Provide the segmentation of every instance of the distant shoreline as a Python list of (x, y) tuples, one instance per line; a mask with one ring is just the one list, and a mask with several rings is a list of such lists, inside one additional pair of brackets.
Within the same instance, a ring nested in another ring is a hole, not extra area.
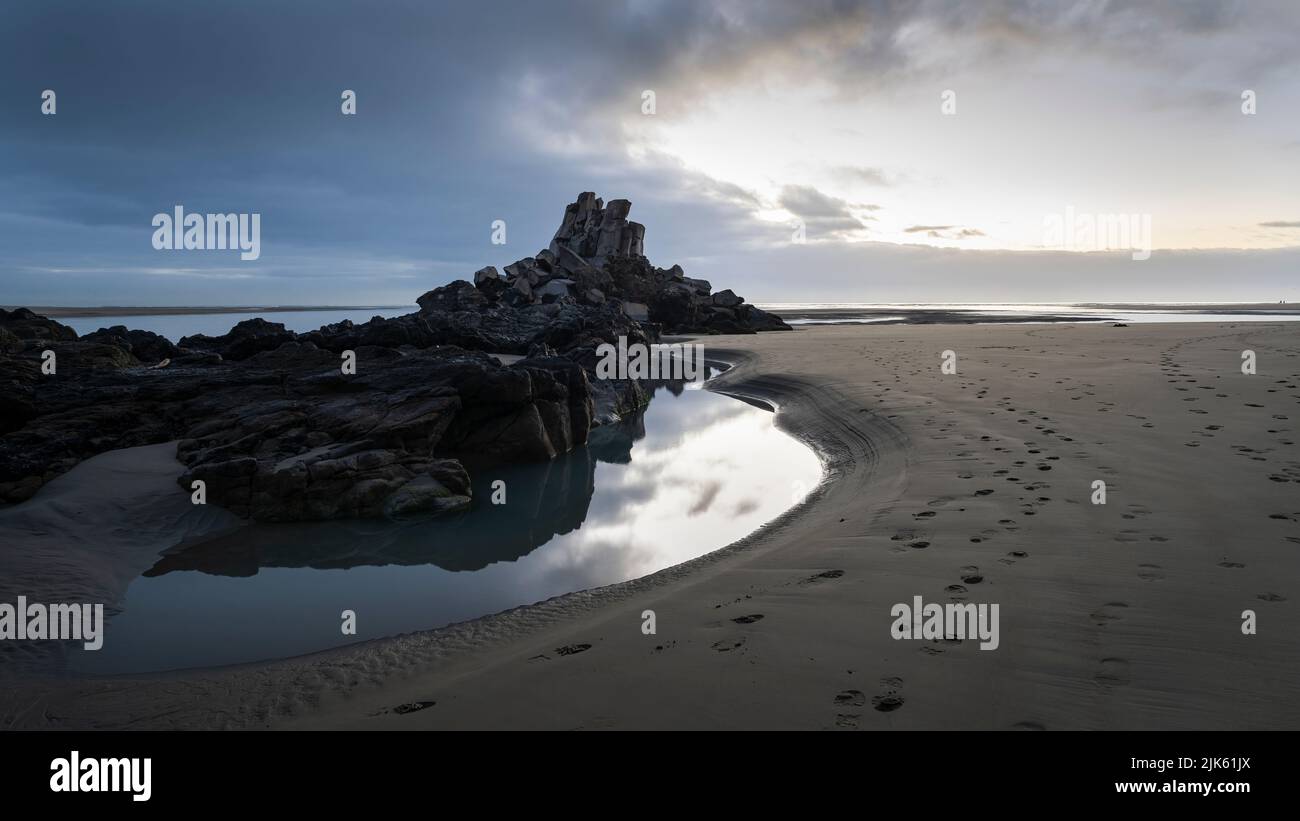
[(415, 305), (376, 305), (346, 306), (217, 306), (213, 307), (191, 306), (110, 306), (88, 307), (22, 306), (5, 306), (6, 310), (13, 310), (18, 307), (25, 307), (37, 314), (50, 318), (97, 317), (104, 316), (201, 315), (235, 313), (269, 313), (292, 312), (382, 310), (409, 308), (416, 311)]
[(1197, 317), (1300, 317), (1300, 305), (1285, 303), (1223, 303), (1219, 304), (1095, 303), (1057, 304), (1026, 303), (1020, 305), (1009, 303), (923, 305), (919, 304), (851, 304), (835, 305), (816, 303), (803, 307), (794, 304), (760, 305), (792, 325), (868, 323), (886, 325), (942, 324), (1112, 322), (1143, 321), (1146, 315), (1186, 315), (1188, 321), (1197, 321)]

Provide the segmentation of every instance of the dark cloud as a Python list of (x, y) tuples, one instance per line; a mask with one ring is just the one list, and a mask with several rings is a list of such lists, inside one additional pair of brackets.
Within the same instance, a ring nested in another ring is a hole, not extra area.
[[(1098, 51), (1145, 64), (1181, 65), (1201, 43), (1235, 75), (1286, 77), (1298, 57), (1285, 3), (974, 3), (817, 0), (730, 3), (693, 0), (473, 3), (230, 0), (217, 4), (130, 0), (111, 4), (48, 0), (6, 5), (0, 35), (0, 303), (405, 303), (430, 286), (532, 253), (547, 243), (567, 202), (584, 189), (633, 200), (634, 217), (648, 226), (647, 249), (655, 263), (707, 263), (720, 252), (742, 253), (789, 236), (789, 229), (754, 219), (766, 204), (753, 192), (658, 156), (629, 161), (625, 132), (646, 88), (656, 92), (658, 117), (700, 111), (713, 91), (770, 74), (814, 80), (846, 98), (920, 77), (964, 76), (979, 64), (1002, 65), (1020, 54)], [(192, 211), (261, 213), (263, 252), (257, 263), (240, 263), (223, 254), (153, 252), (151, 216), (178, 204)], [(780, 205), (807, 222), (810, 239), (859, 238), (874, 205), (839, 200), (810, 186), (781, 187)], [(898, 184), (877, 167), (852, 166), (844, 174), (861, 183)], [(358, 116), (345, 118), (338, 109), (343, 88), (358, 92)], [(40, 92), (57, 91), (58, 115), (40, 115)], [(508, 244), (490, 244), (490, 224), (507, 221)], [(917, 48), (916, 32), (945, 41), (937, 53)]]
[(838, 238), (866, 229), (866, 223), (853, 213), (856, 206), (844, 200), (826, 194), (812, 186), (800, 185), (787, 185), (782, 188), (779, 199), (779, 205), (804, 223), (808, 234), (808, 239), (819, 240), (829, 237)]
[(1281, 228), (1300, 228), (1300, 221), (1271, 221), (1259, 223), (1260, 227)]
[(780, 206), (800, 217), (807, 219), (842, 217), (849, 215), (849, 204), (844, 200), (827, 195), (812, 186), (798, 185), (787, 185), (782, 190), (780, 198)]
[[(261, 213), (264, 251), (260, 261), (238, 265), (252, 301), (301, 301), (300, 289), (273, 286), (316, 265), (332, 283), (312, 283), (312, 301), (368, 301), (412, 298), (411, 284), (377, 272), (384, 264), (403, 271), (422, 264), (436, 284), (489, 263), (505, 263), (545, 246), (566, 204), (582, 189), (629, 198), (650, 229), (649, 248), (672, 251), (671, 239), (707, 232), (710, 242), (754, 240), (753, 192), (663, 163), (629, 164), (619, 134), (622, 113), (638, 111), (642, 89), (657, 89), (661, 113), (673, 111), (706, 86), (740, 74), (775, 50), (817, 46), (846, 21), (866, 19), (869, 3), (756, 4), (733, 8), (682, 0), (657, 3), (455, 4), (394, 3), (375, 8), (334, 0), (307, 4), (234, 0), (219, 7), (140, 0), (112, 5), (50, 2), (6, 8), (0, 41), (0, 231), (6, 242), (5, 299), (147, 301), (208, 299), (190, 283), (95, 271), (134, 268), (226, 269), (231, 260), (216, 254), (187, 254), (183, 265), (149, 248), (152, 215), (182, 203), (190, 211)], [(356, 90), (358, 116), (345, 118), (338, 110), (342, 89)], [(494, 219), (507, 220), (509, 244), (491, 246), (489, 226)], [(59, 95), (56, 116), (40, 115), (40, 92), (49, 87)]]

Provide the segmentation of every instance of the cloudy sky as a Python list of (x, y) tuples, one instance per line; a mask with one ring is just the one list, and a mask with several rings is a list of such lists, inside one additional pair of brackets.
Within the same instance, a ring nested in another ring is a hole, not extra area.
[[(853, 2), (849, 0), (593, 0), (589, 2), (278, 2), (61, 2), (8, 3), (0, 21), (0, 305), (407, 304), (428, 288), (534, 253), (548, 243), (566, 204), (584, 189), (633, 201), (632, 218), (647, 224), (646, 253), (659, 266), (675, 264), (756, 301), (1300, 301), (1300, 18), (1292, 2)], [(243, 262), (235, 251), (154, 251), (151, 219), (177, 205), (194, 212), (260, 213), (262, 258)], [(1133, 247), (1150, 240), (1150, 259), (1135, 260), (1131, 250), (1099, 251), (1084, 227), (1109, 216), (1124, 217)], [(357, 115), (340, 113), (342, 90), (357, 91)], [(491, 224), (506, 221), (506, 245), (491, 244)], [(55, 115), (40, 111), (46, 88), (57, 93)]]

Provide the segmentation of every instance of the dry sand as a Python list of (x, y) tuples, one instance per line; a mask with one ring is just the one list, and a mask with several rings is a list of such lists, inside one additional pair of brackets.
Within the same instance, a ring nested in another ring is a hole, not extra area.
[[(828, 465), (828, 479), (803, 505), (741, 543), (642, 580), (564, 597), (462, 625), (275, 663), (157, 677), (17, 687), (0, 696), (0, 727), (130, 726), (431, 728), (1187, 729), (1300, 728), (1300, 435), (1300, 322), (1132, 325), (826, 326), (779, 334), (705, 339), (708, 353), (738, 363), (716, 387), (779, 404), (781, 425), (817, 446)], [(890, 607), (918, 595), (941, 604), (953, 596), (1000, 605), (1001, 647), (890, 638)], [(1243, 349), (1258, 353), (1258, 375), (1239, 372)], [(940, 352), (956, 351), (958, 374), (940, 374)], [(1242, 611), (1258, 614), (1258, 635), (1242, 635)], [(1090, 504), (1094, 480), (1107, 482), (1107, 505)], [(658, 635), (643, 635), (641, 613), (656, 611)]]

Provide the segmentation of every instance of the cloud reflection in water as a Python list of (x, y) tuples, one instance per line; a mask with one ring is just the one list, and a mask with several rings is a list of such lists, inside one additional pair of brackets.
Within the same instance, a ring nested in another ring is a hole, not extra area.
[[(822, 472), (813, 451), (776, 429), (773, 415), (743, 402), (703, 390), (673, 392), (661, 387), (642, 418), (616, 428), (597, 429), (590, 445), (549, 463), (476, 472), (474, 509), (461, 516), (423, 521), (256, 524), (228, 537), (169, 553), (129, 588), (123, 612), (110, 621), (102, 651), (74, 654), (73, 667), (86, 672), (121, 673), (234, 663), (305, 653), (360, 640), (438, 627), (564, 594), (644, 576), (725, 546), (772, 520), (795, 502), (796, 488), (814, 488)], [(346, 608), (357, 612), (358, 636), (341, 636), (339, 613)], [(507, 481), (508, 505), (490, 505), (490, 483), (499, 477)]]

